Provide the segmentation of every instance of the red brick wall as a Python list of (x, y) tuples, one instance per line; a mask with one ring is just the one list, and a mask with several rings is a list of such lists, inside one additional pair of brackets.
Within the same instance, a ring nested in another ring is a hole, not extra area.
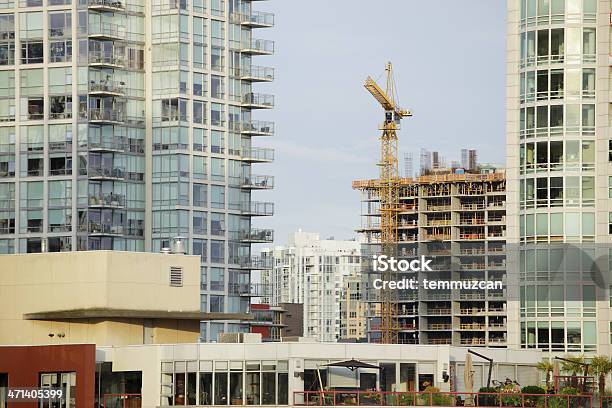
[[(90, 408), (94, 406), (95, 392), (95, 355), (96, 347), (92, 344), (76, 345), (36, 346), (0, 346), (0, 372), (8, 374), (9, 388), (18, 387), (39, 387), (40, 373), (51, 372), (77, 372), (76, 387), (76, 408)], [(8, 403), (9, 408), (38, 408), (38, 402), (28, 402), (26, 403)]]

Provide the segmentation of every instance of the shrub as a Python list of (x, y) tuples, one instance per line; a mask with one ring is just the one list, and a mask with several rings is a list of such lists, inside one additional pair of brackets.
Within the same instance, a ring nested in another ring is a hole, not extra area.
[[(497, 395), (478, 395), (478, 406), (498, 406), (499, 404)], [(479, 389), (479, 393), (497, 393), (499, 390), (493, 387), (482, 387)]]
[(542, 387), (538, 386), (526, 386), (522, 388), (521, 392), (525, 394), (546, 394), (546, 390)]
[[(430, 386), (424, 390), (424, 393), (428, 393), (431, 394), (431, 406), (450, 406), (454, 405), (453, 402), (453, 397), (450, 395), (440, 393), (440, 389), (436, 387)], [(429, 403), (428, 398), (429, 400), (429, 395), (423, 393), (422, 396), (425, 400), (424, 402)]]

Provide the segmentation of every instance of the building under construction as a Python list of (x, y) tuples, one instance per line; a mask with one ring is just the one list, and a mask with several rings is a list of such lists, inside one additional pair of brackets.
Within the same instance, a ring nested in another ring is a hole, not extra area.
[[(408, 178), (398, 179), (399, 196), (396, 213), (397, 232), (394, 252), (398, 258), (408, 259), (423, 255), (433, 259), (431, 272), (397, 272), (393, 280), (406, 278), (453, 281), (502, 281), (506, 287), (505, 235), (506, 213), (506, 182), (504, 171), (481, 172), (477, 171), (460, 174), (456, 171), (448, 170), (414, 179)], [(364, 296), (367, 303), (367, 341), (388, 343), (383, 331), (392, 329), (394, 342), (410, 344), (444, 344), (478, 346), (505, 347), (507, 341), (506, 290), (468, 290), (460, 289), (438, 290), (397, 290), (393, 297), (394, 307), (384, 307), (390, 296), (373, 288), (373, 281), (381, 274), (372, 270), (371, 262), (364, 262)], [(362, 192), (362, 225), (359, 231), (365, 235), (364, 254), (367, 259), (385, 252), (382, 244), (380, 184), (378, 180), (353, 181), (353, 188)], [(386, 310), (393, 310), (392, 324), (384, 323)]]

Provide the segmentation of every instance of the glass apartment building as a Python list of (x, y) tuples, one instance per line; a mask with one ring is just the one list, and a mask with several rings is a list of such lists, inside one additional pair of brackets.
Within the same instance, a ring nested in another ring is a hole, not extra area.
[[(256, 173), (251, 166), (273, 161), (273, 149), (258, 147), (257, 138), (274, 134), (274, 123), (259, 119), (255, 111), (273, 108), (274, 96), (255, 92), (255, 83), (273, 81), (274, 69), (256, 65), (256, 56), (274, 54), (274, 42), (255, 38), (256, 29), (274, 26), (274, 14), (255, 11), (248, 0), (0, 0), (0, 253), (20, 253), (97, 250), (154, 251), (170, 247), (172, 238), (183, 236), (187, 252), (202, 256), (201, 307), (202, 312), (248, 314), (251, 293), (250, 270), (264, 266), (251, 256), (251, 244), (272, 241), (272, 230), (253, 228), (252, 217), (273, 215), (273, 204), (253, 200), (256, 191), (273, 188), (274, 178)], [(248, 327), (239, 320), (201, 323), (202, 339), (215, 340), (219, 332), (248, 331)]]
[(553, 353), (595, 353), (607, 355), (612, 353), (612, 318), (609, 280), (603, 286), (588, 278), (591, 259), (605, 257), (609, 265), (612, 224), (612, 134), (610, 130), (610, 42), (611, 10), (609, 0), (511, 0), (508, 4), (507, 132), (508, 220), (508, 245), (514, 249), (510, 269), (515, 271), (521, 284), (516, 296), (517, 303), (509, 322), (521, 334), (512, 339), (514, 346), (539, 349)]

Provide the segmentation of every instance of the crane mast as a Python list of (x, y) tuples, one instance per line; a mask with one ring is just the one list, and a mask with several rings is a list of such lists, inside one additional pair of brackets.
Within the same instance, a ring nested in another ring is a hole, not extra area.
[[(400, 180), (398, 162), (398, 139), (397, 132), (400, 128), (400, 122), (402, 118), (412, 116), (412, 112), (400, 108), (395, 101), (395, 90), (392, 65), (389, 61), (386, 66), (386, 91), (382, 90), (378, 84), (369, 76), (366, 80), (364, 86), (381, 105), (385, 112), (385, 119), (379, 130), (383, 130), (380, 139), (381, 143), (380, 170), (380, 177), (377, 187), (380, 203), (381, 233), (380, 237), (381, 255), (397, 257), (398, 235), (399, 192)], [(385, 344), (394, 344), (399, 342), (399, 327), (397, 315), (398, 296), (396, 291), (384, 287), (381, 291), (381, 305), (380, 309), (381, 315), (380, 327), (381, 335), (381, 342)], [(380, 278), (386, 281), (393, 281), (393, 272), (388, 268)]]

